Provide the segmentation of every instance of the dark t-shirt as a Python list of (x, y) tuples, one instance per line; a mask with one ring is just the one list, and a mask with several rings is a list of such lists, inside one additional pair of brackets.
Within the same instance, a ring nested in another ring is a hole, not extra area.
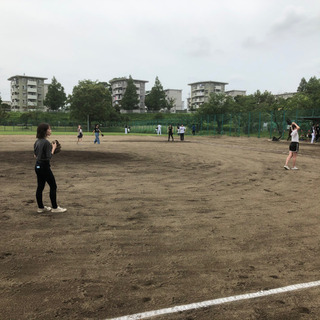
[(52, 146), (50, 142), (46, 139), (37, 139), (34, 145), (34, 153), (38, 162), (49, 162), (52, 156)]

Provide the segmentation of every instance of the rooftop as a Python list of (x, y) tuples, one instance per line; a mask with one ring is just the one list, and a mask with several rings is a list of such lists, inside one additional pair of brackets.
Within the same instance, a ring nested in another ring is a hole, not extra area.
[(219, 84), (223, 84), (227, 85), (230, 83), (215, 81), (198, 81), (200, 82), (196, 82), (188, 84), (189, 85), (201, 84), (208, 83)]
[(14, 80), (16, 78), (25, 78), (40, 79), (46, 80), (49, 78), (40, 77), (32, 76), (20, 75), (17, 75), (13, 76), (7, 79), (10, 80)]

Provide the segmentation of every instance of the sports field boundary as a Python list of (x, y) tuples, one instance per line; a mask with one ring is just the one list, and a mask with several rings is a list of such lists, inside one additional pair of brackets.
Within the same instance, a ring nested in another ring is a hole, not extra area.
[(167, 308), (151, 311), (113, 318), (109, 318), (104, 320), (132, 320), (145, 319), (167, 314), (171, 314), (179, 312), (194, 310), (222, 304), (227, 303), (243, 300), (245, 300), (262, 297), (278, 294), (320, 286), (320, 281), (313, 281), (315, 282), (310, 282), (292, 285), (287, 286), (268, 290), (264, 290), (256, 292), (222, 298), (214, 299), (201, 302)]

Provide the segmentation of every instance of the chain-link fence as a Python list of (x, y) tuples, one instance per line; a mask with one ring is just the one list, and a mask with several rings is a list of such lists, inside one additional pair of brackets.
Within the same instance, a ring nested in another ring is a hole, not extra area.
[[(130, 133), (143, 134), (156, 134), (156, 130), (159, 123), (162, 127), (162, 134), (167, 133), (167, 128), (171, 123), (174, 128), (174, 133), (178, 133), (178, 128), (182, 123), (186, 129), (186, 135), (200, 135), (209, 136), (218, 135), (258, 137), (279, 138), (287, 138), (286, 132), (288, 128), (287, 120), (291, 120), (296, 122), (300, 125), (301, 129), (300, 135), (302, 139), (308, 136), (312, 123), (316, 123), (320, 117), (320, 110), (306, 110), (265, 112), (233, 113), (201, 116), (199, 115), (183, 115), (179, 118), (153, 120), (118, 122), (104, 122), (100, 123), (100, 128), (103, 133), (125, 133), (125, 125), (130, 129)], [(35, 132), (39, 122), (22, 124), (3, 121), (0, 120), (0, 132), (13, 133), (22, 133)], [(50, 124), (54, 132), (65, 133), (77, 133), (77, 128), (79, 123), (66, 123), (58, 122)], [(95, 123), (88, 124), (83, 122), (82, 127), (84, 132), (90, 132), (94, 129)]]

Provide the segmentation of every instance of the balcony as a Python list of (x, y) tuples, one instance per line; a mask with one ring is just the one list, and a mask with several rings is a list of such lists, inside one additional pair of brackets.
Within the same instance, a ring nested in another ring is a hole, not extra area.
[(37, 86), (37, 81), (32, 80), (28, 80), (27, 83), (28, 87), (29, 85), (36, 86)]
[(37, 92), (37, 88), (35, 87), (28, 87), (27, 89), (28, 93), (32, 92), (30, 93), (36, 93)]

